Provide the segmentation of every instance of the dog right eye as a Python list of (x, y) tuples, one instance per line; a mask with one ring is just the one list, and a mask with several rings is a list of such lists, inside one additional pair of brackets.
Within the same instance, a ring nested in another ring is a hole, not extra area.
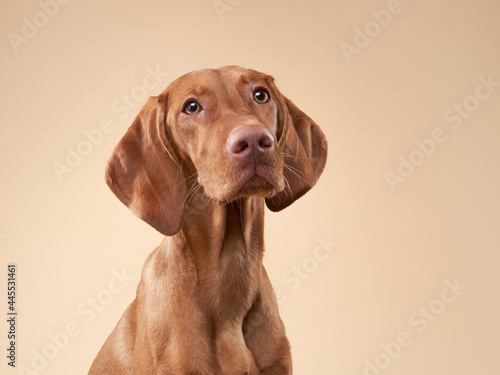
[(266, 90), (262, 89), (258, 89), (254, 92), (253, 97), (254, 99), (257, 103), (262, 104), (263, 104), (269, 101), (269, 95)]
[(199, 113), (201, 110), (201, 106), (197, 101), (193, 100), (190, 100), (192, 101), (187, 102), (184, 108), (183, 112), (189, 115), (193, 115)]

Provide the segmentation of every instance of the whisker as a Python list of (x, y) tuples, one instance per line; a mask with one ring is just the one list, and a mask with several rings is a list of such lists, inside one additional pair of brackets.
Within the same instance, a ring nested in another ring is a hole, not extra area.
[(305, 183), (310, 186), (312, 186), (311, 185), (301, 174), (299, 170), (291, 166), (286, 163), (284, 163), (284, 167), (300, 179)]
[(292, 196), (292, 201), (293, 199), (293, 191), (289, 182), (287, 178), (285, 177), (287, 176), (284, 176), (285, 188), (286, 189), (287, 187), (290, 193), (291, 198)]
[(182, 182), (190, 183), (194, 182), (194, 180), (198, 178), (198, 174), (196, 171), (195, 173), (185, 178)]
[(285, 152), (280, 152), (282, 156), (287, 156), (294, 159), (307, 160), (307, 161), (316, 160), (320, 158), (318, 157), (315, 158), (311, 157), (302, 157), (294, 155), (289, 154)]
[(240, 213), (240, 224), (242, 231), (243, 232), (244, 232), (243, 217), (243, 212), (241, 202), (240, 200), (237, 200), (237, 205), (239, 209)]
[(194, 173), (193, 175), (187, 177), (184, 181), (189, 182), (187, 183), (192, 184), (189, 189), (190, 190), (186, 193), (186, 197), (184, 201), (184, 207), (188, 206), (190, 202), (198, 190), (202, 187), (200, 183), (197, 181), (197, 177), (198, 173)]
[(190, 189), (188, 193), (186, 194), (186, 198), (184, 202), (184, 206), (186, 207), (189, 206), (189, 205), (191, 201), (199, 190), (202, 188), (202, 185), (196, 182)]

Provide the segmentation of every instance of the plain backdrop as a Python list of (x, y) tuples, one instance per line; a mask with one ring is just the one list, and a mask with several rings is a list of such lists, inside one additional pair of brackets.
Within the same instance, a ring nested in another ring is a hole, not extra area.
[[(0, 214), (0, 311), (7, 311), (7, 264), (17, 263), (17, 369), (9, 367), (4, 354), (0, 362), (1, 374), (86, 374), (96, 354), (135, 294), (144, 259), (162, 241), (162, 236), (127, 210), (109, 190), (104, 181), (104, 166), (114, 147), (150, 95), (156, 95), (181, 74), (200, 68), (240, 65), (273, 75), (279, 88), (322, 127), (330, 143), (327, 166), (318, 184), (305, 196), (281, 213), (266, 212), (266, 267), (280, 300), (280, 310), (292, 346), (295, 374), (336, 375), (440, 375), (499, 374), (500, 192), (499, 164), (500, 112), (500, 3), (492, 0), (299, 1), (295, 0), (83, 1), (28, 0), (1, 3), (1, 13)], [(8, 348), (6, 312), (0, 330), (1, 348)]]

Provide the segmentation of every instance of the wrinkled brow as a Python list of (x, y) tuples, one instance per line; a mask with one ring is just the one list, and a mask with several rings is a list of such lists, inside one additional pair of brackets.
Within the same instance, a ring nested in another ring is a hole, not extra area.
[(213, 93), (214, 89), (208, 86), (200, 84), (199, 84), (195, 86), (187, 89), (182, 96), (184, 97), (195, 96), (197, 97), (209, 95)]
[(246, 73), (242, 73), (238, 78), (238, 84), (241, 85), (249, 85), (253, 83), (254, 84), (268, 85), (268, 81), (264, 75), (257, 75), (253, 74), (253, 75)]
[(248, 74), (241, 74), (238, 78), (238, 84), (248, 85), (252, 80), (249, 76)]

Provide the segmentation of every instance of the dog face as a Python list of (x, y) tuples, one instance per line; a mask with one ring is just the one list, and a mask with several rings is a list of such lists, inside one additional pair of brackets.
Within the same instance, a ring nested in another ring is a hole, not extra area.
[(204, 70), (191, 73), (178, 79), (169, 86), (160, 99), (166, 103), (166, 127), (168, 136), (177, 147), (178, 157), (191, 173), (197, 173), (198, 181), (203, 188), (207, 196), (221, 202), (229, 202), (241, 197), (252, 195), (271, 197), (286, 187), (283, 174), (283, 159), (277, 144), (278, 116), (278, 105), (274, 98), (278, 96), (270, 76), (254, 71), (233, 67), (228, 67), (217, 70)]
[(193, 190), (192, 183), (198, 183), (206, 196), (222, 204), (250, 196), (264, 197), (268, 207), (275, 212), (281, 210), (306, 193), (317, 181), (326, 163), (327, 145), (324, 135), (315, 123), (279, 92), (271, 76), (253, 70), (232, 66), (216, 69), (201, 70), (187, 74), (172, 82), (160, 96), (150, 99), (115, 149), (107, 167), (106, 180), (112, 191), (138, 216), (167, 236), (180, 231), (187, 192)]

